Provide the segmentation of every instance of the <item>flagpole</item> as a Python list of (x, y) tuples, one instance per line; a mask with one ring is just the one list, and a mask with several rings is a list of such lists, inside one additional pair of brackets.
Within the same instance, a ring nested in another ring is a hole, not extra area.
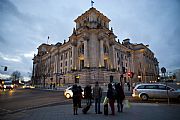
[(91, 7), (93, 7), (94, 2), (95, 1), (91, 0)]
[(49, 37), (48, 35), (47, 44), (48, 44)]

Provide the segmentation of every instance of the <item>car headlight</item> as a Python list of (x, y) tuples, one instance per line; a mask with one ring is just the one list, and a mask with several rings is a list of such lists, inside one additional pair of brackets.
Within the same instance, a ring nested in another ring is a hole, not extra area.
[(11, 85), (11, 88), (13, 88), (13, 85)]

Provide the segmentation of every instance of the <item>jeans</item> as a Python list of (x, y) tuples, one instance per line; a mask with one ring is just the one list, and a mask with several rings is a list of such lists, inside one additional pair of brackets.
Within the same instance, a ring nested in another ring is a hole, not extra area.
[(101, 111), (100, 110), (100, 104), (101, 98), (95, 98), (95, 109), (96, 115), (98, 112), (98, 115)]

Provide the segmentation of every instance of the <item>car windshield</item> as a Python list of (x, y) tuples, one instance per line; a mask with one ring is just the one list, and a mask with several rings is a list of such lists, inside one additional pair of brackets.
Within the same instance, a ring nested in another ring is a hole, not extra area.
[(4, 85), (12, 85), (12, 83), (4, 83)]

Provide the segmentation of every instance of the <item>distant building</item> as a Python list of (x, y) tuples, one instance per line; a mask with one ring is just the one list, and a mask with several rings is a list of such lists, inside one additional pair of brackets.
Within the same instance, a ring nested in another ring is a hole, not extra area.
[[(96, 81), (99, 81), (100, 84), (106, 84), (111, 81), (118, 82), (125, 82), (129, 81), (130, 83), (137, 82), (143, 82), (156, 81), (159, 74), (158, 71), (159, 71), (158, 62), (153, 53), (146, 45), (140, 44), (136, 44), (130, 43), (129, 39), (124, 40), (121, 44), (119, 40), (116, 41), (117, 36), (114, 33), (112, 28), (109, 28), (109, 24), (110, 20), (105, 16), (94, 8), (92, 7), (87, 11), (76, 19), (74, 20), (76, 23), (76, 28), (74, 28), (72, 34), (66, 42), (64, 39), (64, 43), (57, 43), (56, 45), (42, 44), (38, 47), (38, 53), (34, 56), (33, 61), (33, 71), (32, 76), (33, 84), (37, 85), (48, 86), (55, 83), (56, 85), (65, 84), (70, 84), (77, 83), (84, 84), (88, 83), (92, 84)], [(134, 73), (133, 77), (128, 76), (128, 72)]]
[(175, 70), (175, 75), (176, 81), (180, 81), (180, 69), (176, 69), (178, 70)]

